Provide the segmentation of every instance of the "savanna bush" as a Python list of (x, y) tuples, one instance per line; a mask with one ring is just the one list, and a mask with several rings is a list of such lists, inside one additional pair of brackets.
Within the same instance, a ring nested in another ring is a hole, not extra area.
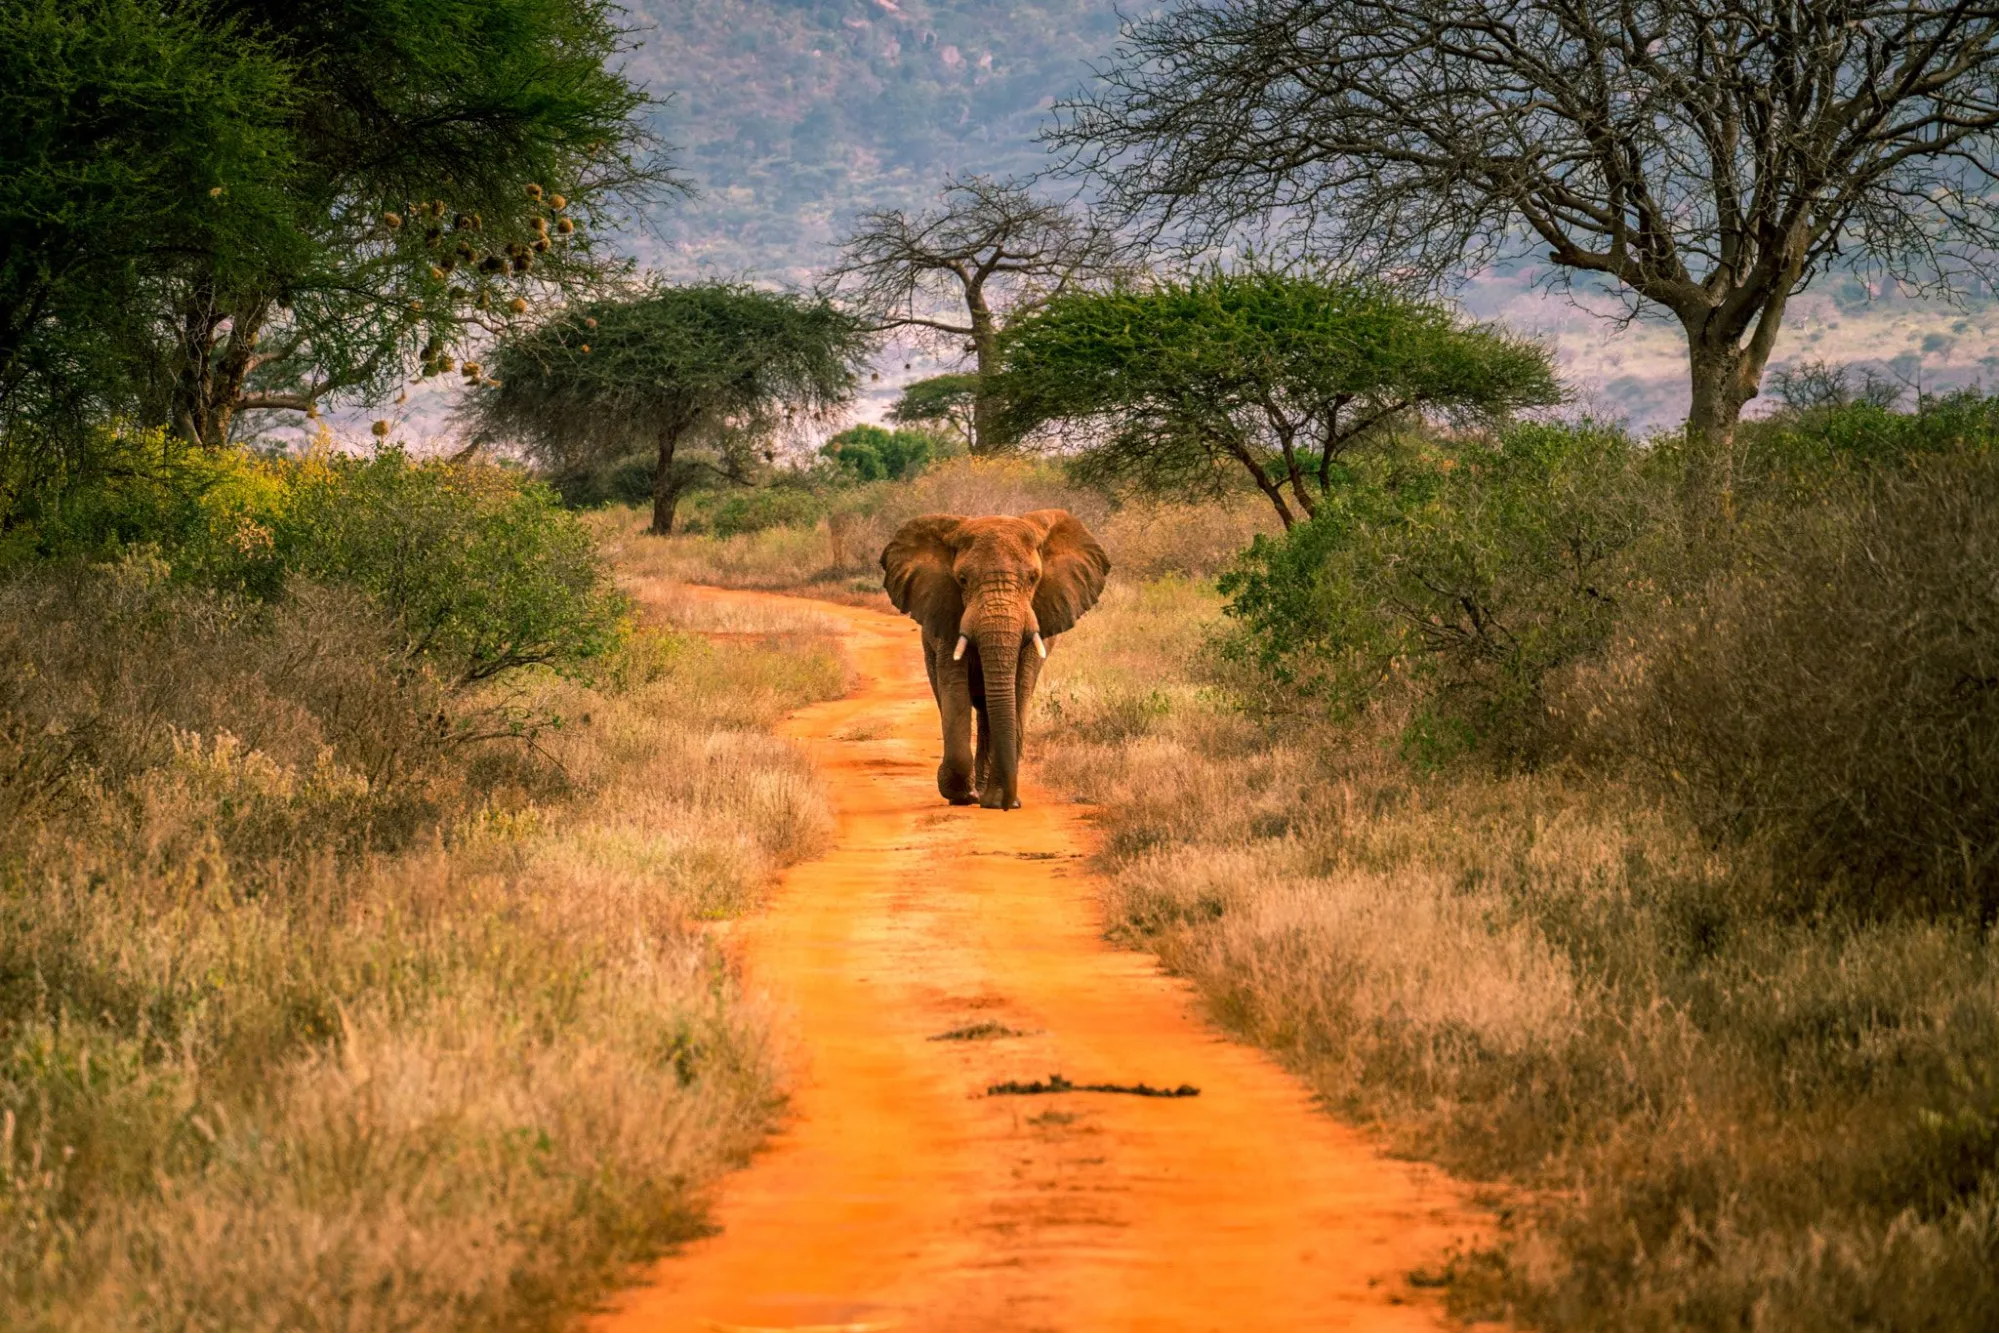
[(586, 468), (561, 471), (551, 474), (548, 480), (567, 506), (578, 509), (592, 509), (613, 504), (650, 504), (654, 487), (655, 454), (645, 450)]
[(1897, 411), (1885, 395), (1871, 400), (1807, 403), (1745, 425), (1738, 433), (1739, 471), (1751, 500), (1772, 504), (1811, 502), (1819, 489), (1835, 479), (1903, 467), (1925, 457), (1989, 450), (1999, 445), (1999, 395), (1987, 396), (1973, 389), (1922, 397), (1912, 411)]
[(162, 431), (123, 431), (95, 426), (77, 467), (65, 476), (49, 477), (9, 498), (8, 539), (0, 549), (0, 566), (16, 567), (52, 559), (115, 560), (126, 551), (151, 547), (167, 555), (178, 574), (209, 585), (231, 587), (270, 595), (283, 578), (272, 542), (272, 525), (284, 499), (283, 464), (240, 450), (208, 451)]
[[(112, 561), (54, 560), (0, 575), (0, 1322), (12, 1327), (550, 1328), (573, 1321), (638, 1261), (698, 1230), (698, 1190), (759, 1138), (773, 1109), (772, 1070), (756, 1016), (692, 921), (750, 903), (773, 869), (819, 848), (830, 820), (805, 758), (761, 731), (778, 714), (840, 690), (840, 666), (822, 646), (718, 645), (659, 629), (627, 636), (588, 677), (527, 672), (503, 687), (454, 687), (443, 662), (410, 657), (407, 624), (356, 580), (329, 585), (291, 571), (274, 597), (205, 585), (145, 544)], [(532, 713), (569, 719), (524, 748), (490, 715), (524, 695)], [(303, 541), (304, 509), (275, 516), (274, 546)], [(360, 505), (337, 471), (330, 506)]]
[(169, 772), (206, 791), (199, 774), (231, 778), (214, 816), (189, 825), (186, 847), (154, 831), (154, 854), (169, 861), (198, 856), (218, 820), (242, 836), (215, 845), (284, 848), (301, 856), (397, 845), (435, 811), (444, 757), (476, 723), (446, 716), (444, 681), (405, 662), (397, 625), (355, 590), (299, 583), (276, 606), (174, 580), (163, 561), (139, 554), (110, 567), (62, 563), (0, 582), (0, 826), (25, 837)]
[(914, 479), (935, 460), (951, 454), (953, 442), (929, 430), (912, 427), (891, 429), (864, 423), (849, 428), (833, 436), (820, 450), (821, 456), (831, 461), (846, 482), (905, 481)]
[[(1195, 984), (1222, 1026), (1273, 1051), (1336, 1107), (1469, 1178), (1519, 1186), (1502, 1254), (1464, 1256), (1453, 1268), (1453, 1315), (1540, 1328), (1985, 1328), (1999, 1310), (1999, 935), (1970, 919), (1771, 914), (1739, 884), (1745, 850), (1700, 834), (1678, 805), (1621, 778), (1628, 761), (1613, 753), (1600, 770), (1557, 763), (1497, 776), (1470, 764), (1419, 776), (1377, 745), (1373, 725), (1292, 719), (1276, 730), (1237, 705), (1200, 642), (1221, 617), (1211, 586), (1117, 581), (1049, 665), (1038, 700), (1037, 751), (1049, 780), (1099, 806), (1107, 934), (1146, 949)], [(1643, 568), (1680, 570), (1681, 554), (1645, 551)], [(1798, 669), (1767, 664), (1775, 691)]]
[(114, 563), (129, 553), (151, 552), (181, 583), (275, 603), (296, 580), (357, 590), (400, 627), (404, 653), (463, 685), (534, 664), (567, 669), (604, 652), (618, 640), (625, 610), (589, 532), (548, 487), (508, 468), (416, 460), (391, 447), (364, 458), (319, 451), (301, 459), (199, 449), (153, 432), (122, 439), (112, 462), (21, 509), (22, 537), (9, 544), (13, 567), (64, 559)]
[(617, 640), (624, 610), (589, 532), (561, 507), (553, 490), (504, 468), (414, 461), (395, 449), (365, 459), (320, 455), (287, 469), (288, 494), (274, 539), (274, 559), (300, 576), (359, 589), (397, 622), (408, 654), (425, 658), (461, 685), (530, 665), (571, 666), (607, 651)]
[(827, 513), (827, 501), (802, 487), (771, 487), (704, 493), (693, 498), (686, 507), (682, 530), (691, 533), (708, 533), (720, 539), (783, 527), (812, 527)]
[(1648, 491), (1640, 452), (1621, 430), (1585, 421), (1577, 424), (1514, 424), (1488, 437), (1444, 446), (1419, 440), (1351, 462), (1315, 518), (1282, 535), (1260, 536), (1220, 581), (1238, 630), (1223, 642), (1225, 654), (1256, 665), (1293, 699), (1349, 717), (1396, 696), (1414, 710), (1404, 742), (1418, 756), (1438, 760), (1477, 746), (1505, 756), (1527, 756), (1539, 746), (1546, 673), (1597, 649), (1605, 640), (1635, 575), (1630, 555), (1650, 526)]
[[(1769, 515), (1745, 528), (1730, 566), (1687, 595), (1652, 605), (1631, 618), (1606, 660), (1578, 672), (1559, 706), (1579, 755), (1646, 775), (1715, 837), (1761, 845), (1780, 894), (1807, 908), (1830, 901), (1865, 912), (1905, 908), (1970, 911), (1989, 922), (1999, 915), (1999, 453), (1975, 448), (1950, 454), (1929, 452), (1821, 487), (1817, 501)], [(1850, 451), (1893, 458), (1894, 443)]]

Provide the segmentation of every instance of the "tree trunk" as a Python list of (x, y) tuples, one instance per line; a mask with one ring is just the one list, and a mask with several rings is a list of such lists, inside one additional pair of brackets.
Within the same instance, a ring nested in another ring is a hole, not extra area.
[(971, 336), (979, 385), (974, 394), (971, 451), (975, 456), (999, 453), (1011, 442), (1004, 439), (998, 423), (999, 405), (996, 397), (988, 388), (999, 369), (999, 334), (996, 320), (984, 299), (982, 289), (973, 286), (967, 290), (968, 310), (973, 331)]
[(1691, 399), (1687, 425), (1687, 456), (1681, 499), (1688, 543), (1711, 545), (1733, 526), (1736, 509), (1736, 433), (1743, 406), (1759, 394), (1762, 375), (1776, 342), (1790, 293), (1799, 280), (1807, 250), (1801, 235), (1795, 235), (1792, 258), (1746, 299), (1738, 293), (1733, 310), (1713, 309), (1682, 315), (1690, 361)]
[(244, 401), (247, 380), (256, 363), (255, 346), (269, 312), (270, 301), (259, 297), (245, 298), (239, 306), (217, 314), (220, 299), (206, 283), (189, 295), (183, 317), (180, 365), (173, 384), (172, 423), (193, 443), (213, 452), (229, 444), (234, 421)]
[(1691, 399), (1686, 426), (1686, 455), (1681, 487), (1682, 516), (1688, 542), (1707, 545), (1724, 533), (1734, 518), (1735, 439), (1742, 407), (1749, 395), (1742, 393), (1742, 350), (1731, 340), (1716, 347), (1689, 335)]
[(1287, 533), (1296, 525), (1297, 520), (1284, 498), (1282, 487), (1259, 462), (1252, 451), (1238, 441), (1229, 441), (1222, 447), (1242, 465), (1272, 504)]
[(658, 437), (657, 458), (653, 483), (653, 510), (650, 532), (655, 535), (665, 536), (672, 534), (680, 484), (673, 465), (677, 441), (677, 432), (663, 430)]

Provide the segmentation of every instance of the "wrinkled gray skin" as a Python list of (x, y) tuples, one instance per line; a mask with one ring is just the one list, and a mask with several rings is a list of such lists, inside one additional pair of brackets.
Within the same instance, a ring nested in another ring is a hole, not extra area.
[(1068, 629), (1097, 601), (1110, 568), (1109, 559), (1084, 526), (1065, 510), (1050, 509), (1017, 516), (923, 515), (904, 524), (882, 553), (883, 583), (896, 607), (920, 623), (927, 669), (942, 722), (944, 757), (938, 772), (938, 789), (947, 801), (999, 809), (1017, 808), (1021, 728), (1043, 660), (1042, 648)]

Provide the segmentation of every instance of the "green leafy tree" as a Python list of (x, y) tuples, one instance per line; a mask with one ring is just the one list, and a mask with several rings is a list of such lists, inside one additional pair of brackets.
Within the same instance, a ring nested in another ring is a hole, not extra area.
[(92, 429), (110, 417), (142, 426), (164, 425), (210, 449), (229, 441), (245, 412), (314, 411), (325, 399), (387, 395), (413, 370), (444, 371), (462, 339), (503, 331), (538, 299), (600, 283), (619, 268), (592, 241), (603, 213), (674, 186), (644, 125), (650, 99), (612, 66), (629, 43), (612, 0), (344, 0), (307, 6), (272, 0), (195, 0), (166, 6), (133, 0), (20, 0), (0, 8), (0, 68), (8, 134), (0, 137), (0, 416), (12, 478), (46, 476), (50, 454), (111, 438)]
[(955, 435), (964, 445), (969, 446), (973, 438), (975, 407), (980, 379), (975, 375), (953, 373), (930, 377), (907, 385), (887, 415), (890, 421), (900, 425), (921, 426), (944, 429)]
[(151, 343), (159, 282), (198, 256), (211, 270), (229, 275), (298, 259), (304, 250), (290, 194), (299, 183), (290, 123), (295, 112), (293, 70), (272, 45), (239, 22), (218, 20), (197, 6), (166, 6), (135, 0), (20, 0), (0, 7), (0, 237), (0, 522), (10, 522), (22, 498), (74, 475), (112, 443), (100, 423), (138, 410), (144, 349)]
[(1317, 514), (1342, 480), (1341, 457), (1414, 413), (1474, 421), (1558, 401), (1561, 395), (1544, 348), (1490, 327), (1465, 324), (1440, 307), (1406, 299), (1379, 287), (1265, 270), (1216, 271), (1190, 280), (1063, 297), (1010, 330), (997, 391), (1012, 431), (1060, 421), (1077, 436), (1076, 472), (1087, 481), (1167, 494), (1217, 494), (1246, 476), (1269, 500), (1286, 527)]
[(1943, 290), (1993, 281), (1998, 250), (1999, 9), (1970, 0), (1912, 4), (1894, 0), (1474, 0), (1247, 0), (1219, 5), (1179, 0), (1129, 24), (1117, 56), (1068, 112), (1055, 137), (1101, 175), (1112, 212), (1146, 217), (1197, 245), (1274, 226), (1334, 262), (1445, 275), (1473, 270), (1506, 253), (1545, 255), (1552, 281), (1603, 281), (1627, 297), (1629, 314), (1669, 318), (1684, 331), (1690, 362), (1688, 514), (1700, 524), (1727, 509), (1739, 412), (1756, 395), (1791, 298), (1830, 268), (1857, 264)]
[(436, 372), (466, 335), (500, 331), (531, 302), (601, 281), (614, 266), (593, 246), (594, 224), (609, 211), (673, 186), (644, 124), (651, 101), (612, 65), (628, 44), (620, 10), (611, 0), (356, 0), (305, 6), (282, 0), (219, 0), (212, 13), (267, 42), (293, 69), (288, 127), (299, 168), (290, 202), (309, 249), (247, 272), (196, 261), (166, 291), (158, 377), (166, 420), (211, 447), (228, 439), (238, 413), (260, 410), (311, 412), (327, 398), (384, 396), (415, 368)]
[(679, 497), (702, 479), (749, 480), (754, 451), (790, 424), (834, 409), (851, 398), (874, 337), (855, 318), (820, 300), (719, 282), (682, 286), (653, 283), (632, 292), (574, 304), (544, 323), (517, 331), (496, 346), (490, 371), (497, 384), (473, 397), (464, 416), (480, 437), (518, 441), (543, 465), (565, 472), (622, 456), (648, 446), (654, 454), (652, 532), (671, 533)]
[(850, 480), (862, 482), (885, 480), (899, 481), (913, 479), (931, 462), (937, 451), (935, 438), (921, 430), (902, 429), (893, 431), (870, 424), (859, 424), (834, 435), (820, 450), (821, 455), (834, 461)]

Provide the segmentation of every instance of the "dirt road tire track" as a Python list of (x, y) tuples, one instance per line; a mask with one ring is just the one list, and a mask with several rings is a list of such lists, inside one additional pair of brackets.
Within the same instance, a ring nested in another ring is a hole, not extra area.
[[(934, 788), (938, 730), (912, 622), (879, 611), (813, 603), (838, 623), (858, 681), (846, 697), (798, 711), (779, 730), (807, 746), (837, 801), (838, 839), (827, 856), (786, 873), (767, 908), (736, 928), (749, 987), (770, 995), (799, 1052), (790, 1119), (771, 1147), (719, 1191), (716, 1235), (660, 1262), (600, 1317), (598, 1329), (1141, 1329), (1430, 1328), (1443, 1319), (1433, 1292), (1408, 1283), (1482, 1230), (1461, 1186), (1423, 1166), (1392, 1160), (1312, 1106), (1302, 1086), (1257, 1052), (1222, 1039), (1199, 1018), (1193, 995), (1144, 956), (1107, 947), (1084, 860), (1095, 839), (1079, 808), (1027, 780), (1016, 812), (946, 807)], [(987, 1097), (988, 1085), (1054, 1074), (1079, 1082), (1198, 1086), (1199, 1097), (1164, 1099), (1097, 1093)], [(938, 1035), (992, 1023), (1021, 1036), (941, 1041)], [(777, 595), (701, 590), (703, 598), (756, 600)]]

